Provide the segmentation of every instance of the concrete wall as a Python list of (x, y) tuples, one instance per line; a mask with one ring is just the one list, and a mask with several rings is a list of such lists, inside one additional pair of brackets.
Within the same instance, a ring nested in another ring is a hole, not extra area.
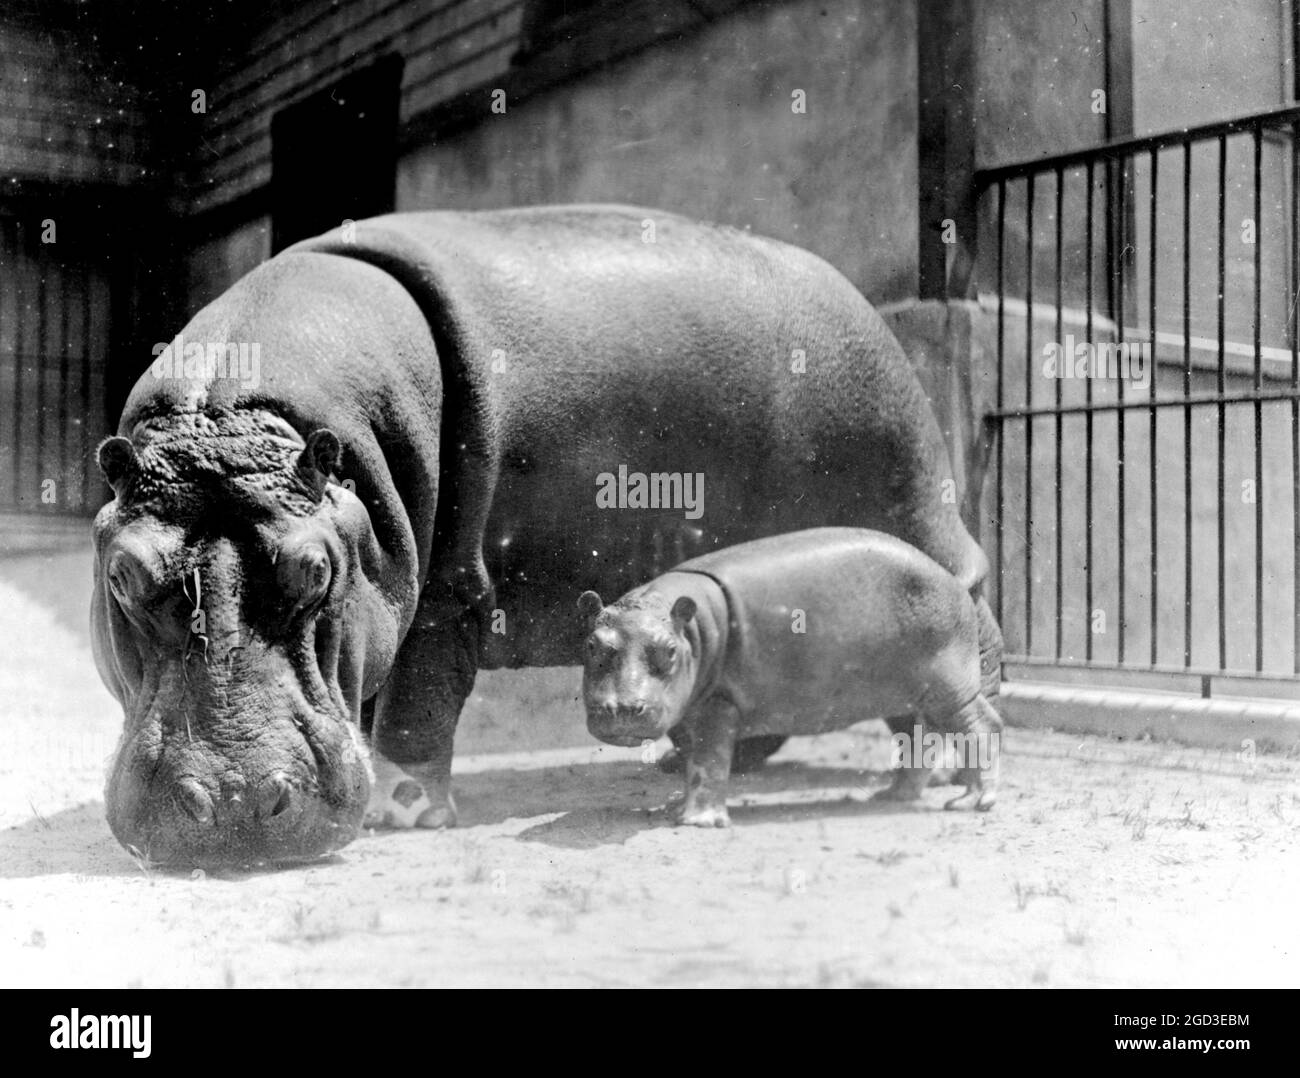
[[(913, 5), (892, 0), (798, 0), (792, 3), (743, 9), (670, 48), (652, 48), (595, 75), (508, 107), (505, 115), (487, 115), (470, 130), (413, 151), (399, 163), (398, 209), (477, 208), (546, 202), (613, 201), (647, 205), (743, 227), (809, 248), (830, 261), (876, 302), (916, 295), (916, 34)], [(805, 90), (807, 114), (793, 114), (791, 93)]]
[[(903, 298), (916, 292), (915, 23), (911, 0), (796, 0), (744, 6), (706, 26), (527, 99), (508, 102), (505, 115), (492, 114), (488, 89), (481, 92), (482, 121), (447, 137), (431, 133), (398, 161), (397, 209), (476, 208), (560, 201), (628, 201), (745, 227), (810, 248), (828, 259), (877, 302)], [(248, 192), (269, 179), (269, 119), (275, 107), (327, 82), (345, 48), (392, 49), (417, 42), (404, 76), (403, 116), (431, 100), (429, 78), (424, 29), (380, 40), (375, 24), (359, 25), (364, 4), (309, 25), (317, 36), (300, 43), (300, 56), (334, 42), (314, 63), (274, 64), (283, 20), (256, 36), (252, 64), (214, 95), (213, 145), (226, 148), (197, 193), (196, 210)], [(258, 248), (261, 218), (200, 246), (189, 256), (192, 312), (245, 271)], [(492, 72), (458, 64), (441, 76), (441, 94), (455, 94)], [(502, 76), (517, 42), (518, 19), (491, 23), (507, 45), (491, 45)], [(790, 111), (795, 88), (806, 93), (807, 113)]]

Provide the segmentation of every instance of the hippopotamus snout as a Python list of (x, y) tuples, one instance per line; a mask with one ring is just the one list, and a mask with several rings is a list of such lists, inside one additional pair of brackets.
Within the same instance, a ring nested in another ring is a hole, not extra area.
[(621, 746), (634, 746), (645, 740), (656, 740), (665, 734), (670, 724), (661, 704), (643, 697), (611, 698), (587, 702), (587, 723), (589, 732), (602, 741)]
[(214, 774), (179, 773), (163, 765), (146, 778), (141, 771), (119, 775), (119, 782), (109, 790), (108, 819), (115, 836), (131, 853), (149, 864), (179, 867), (241, 866), (267, 862), (312, 859), (339, 849), (357, 836), (369, 786), (368, 778), (362, 773), (352, 796), (340, 803), (327, 797), (314, 767), (290, 764), (254, 776), (228, 770), (218, 777)]

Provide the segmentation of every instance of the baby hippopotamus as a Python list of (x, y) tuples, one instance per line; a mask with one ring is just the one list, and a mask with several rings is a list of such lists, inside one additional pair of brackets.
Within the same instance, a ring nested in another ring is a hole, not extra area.
[[(874, 718), (885, 718), (896, 733), (920, 726), (956, 745), (963, 763), (957, 777), (967, 790), (945, 807), (990, 809), (996, 797), (1001, 719), (982, 693), (977, 616), (972, 598), (957, 579), (919, 550), (887, 534), (858, 528), (820, 528), (761, 539), (692, 558), (606, 607), (594, 591), (583, 592), (577, 605), (587, 624), (583, 693), (589, 731), (602, 741), (627, 747), (670, 733), (686, 758), (686, 793), (675, 814), (679, 824), (725, 827), (730, 823), (725, 802), (735, 740), (765, 735), (813, 735)], [(934, 753), (907, 755), (890, 788), (877, 797), (916, 800), (928, 781)]]

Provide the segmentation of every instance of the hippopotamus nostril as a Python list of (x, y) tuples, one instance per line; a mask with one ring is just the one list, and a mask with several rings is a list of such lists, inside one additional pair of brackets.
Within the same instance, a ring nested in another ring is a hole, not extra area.
[(616, 712), (618, 718), (626, 720), (640, 719), (645, 716), (646, 709), (646, 705), (644, 701), (637, 701), (631, 703), (621, 704), (617, 705)]
[(284, 813), (291, 807), (293, 799), (293, 788), (284, 772), (275, 772), (264, 781), (259, 789), (256, 808), (256, 814), (259, 819), (271, 819)]
[(184, 778), (178, 783), (175, 795), (177, 801), (182, 809), (199, 824), (206, 825), (213, 823), (215, 819), (215, 812), (210, 796), (199, 782), (192, 778)]

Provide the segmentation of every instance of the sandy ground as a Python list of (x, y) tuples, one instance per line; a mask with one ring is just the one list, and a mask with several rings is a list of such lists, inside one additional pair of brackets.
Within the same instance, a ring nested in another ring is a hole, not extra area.
[(866, 798), (885, 783), (887, 737), (879, 724), (789, 744), (762, 774), (735, 783), (729, 832), (670, 828), (661, 810), (677, 784), (631, 751), (598, 746), (587, 738), (575, 702), (576, 670), (487, 674), (461, 726), (457, 769), (462, 828), (447, 833), (373, 834), (324, 863), (255, 873), (194, 875), (145, 872), (114, 843), (103, 820), (102, 776), (119, 715), (93, 669), (85, 624), (90, 561), (81, 550), (0, 560), (0, 986), (538, 985), (1203, 986), (1300, 984), (1300, 761), (1014, 730), (1007, 736), (1002, 803), (989, 815), (945, 814), (939, 789), (919, 809), (869, 805)]

